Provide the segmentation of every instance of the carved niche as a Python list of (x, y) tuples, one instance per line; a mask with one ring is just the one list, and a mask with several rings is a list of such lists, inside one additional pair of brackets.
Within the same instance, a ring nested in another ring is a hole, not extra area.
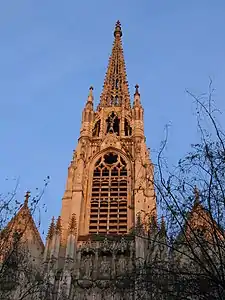
[(102, 253), (102, 254), (99, 258), (99, 277), (101, 277), (101, 279), (110, 279), (111, 273), (111, 268), (112, 260), (111, 256), (107, 255), (106, 253)]
[(123, 254), (125, 253), (122, 253), (117, 256), (116, 267), (116, 271), (117, 275), (121, 275), (126, 273), (127, 269), (128, 262), (128, 258)]
[(84, 252), (81, 257), (80, 268), (80, 278), (83, 279), (90, 279), (92, 278), (93, 268), (93, 262), (94, 256), (93, 258), (93, 253), (89, 252)]

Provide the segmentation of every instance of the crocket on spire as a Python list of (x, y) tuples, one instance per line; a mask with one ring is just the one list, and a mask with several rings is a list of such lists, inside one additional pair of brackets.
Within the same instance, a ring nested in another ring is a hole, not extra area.
[(114, 39), (111, 56), (110, 56), (107, 70), (104, 82), (103, 89), (100, 99), (100, 103), (99, 107), (114, 106), (123, 106), (128, 109), (130, 108), (130, 99), (127, 79), (125, 63), (123, 52), (121, 37), (122, 35), (121, 25), (119, 21), (117, 21), (115, 26), (114, 35)]

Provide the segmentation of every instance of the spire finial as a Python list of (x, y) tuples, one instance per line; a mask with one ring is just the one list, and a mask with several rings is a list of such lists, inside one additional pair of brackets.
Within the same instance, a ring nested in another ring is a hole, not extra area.
[(91, 108), (93, 107), (93, 99), (94, 101), (93, 92), (93, 86), (90, 86), (89, 91), (88, 97), (86, 105), (86, 108), (88, 105), (90, 109)]
[(93, 86), (90, 86), (89, 91), (89, 95), (92, 96), (93, 94), (93, 88), (94, 90)]
[(120, 38), (122, 35), (121, 24), (119, 20), (116, 22), (114, 33), (114, 36), (117, 37), (119, 36)]
[(28, 202), (30, 197), (30, 191), (27, 191), (25, 195), (24, 206), (28, 206)]
[(135, 86), (135, 95), (140, 95), (139, 90), (139, 85), (137, 83)]

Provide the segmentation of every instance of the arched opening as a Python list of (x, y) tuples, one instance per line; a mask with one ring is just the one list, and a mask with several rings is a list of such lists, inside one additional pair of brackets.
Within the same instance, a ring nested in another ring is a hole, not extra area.
[(93, 172), (91, 202), (89, 233), (97, 234), (101, 233), (106, 234), (127, 234), (127, 222), (128, 186), (127, 181), (128, 183), (127, 165), (120, 155), (110, 152), (101, 157), (95, 164)]
[(113, 111), (108, 117), (106, 121), (107, 125), (107, 133), (117, 133), (115, 134), (119, 135), (119, 129), (120, 123), (119, 119), (115, 113)]
[(114, 98), (114, 105), (117, 106), (119, 105), (119, 97), (116, 95)]
[(125, 118), (124, 126), (125, 136), (131, 136), (132, 134), (132, 129), (130, 125), (129, 124), (128, 120), (126, 119)]

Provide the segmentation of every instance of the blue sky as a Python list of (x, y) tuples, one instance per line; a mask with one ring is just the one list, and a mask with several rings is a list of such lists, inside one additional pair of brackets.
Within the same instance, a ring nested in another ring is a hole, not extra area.
[(67, 171), (79, 134), (81, 113), (87, 97), (89, 86), (94, 85), (95, 104), (98, 103), (113, 39), (114, 24), (118, 18), (122, 23), (124, 51), (131, 97), (136, 83), (140, 86), (141, 98), (145, 111), (145, 132), (148, 146), (151, 147), (153, 159), (163, 137), (165, 124), (170, 123), (169, 140), (166, 154), (171, 165), (177, 162), (190, 148), (190, 144), (196, 140), (197, 134), (193, 102), (185, 92), (185, 88), (197, 94), (207, 91), (210, 76), (216, 89), (215, 98), (220, 109), (225, 112), (225, 0), (191, 0), (187, 1), (175, 0), (164, 0), (84, 1), (51, 1), (9, 0), (0, 2), (0, 36), (1, 40), (0, 55), (0, 184), (2, 193), (8, 191), (14, 184), (13, 178), (21, 177), (18, 195), (21, 201), (24, 193), (28, 188), (34, 192), (36, 187), (42, 187), (44, 178), (48, 175), (52, 178), (43, 200), (49, 209), (42, 217), (42, 227), (46, 229), (52, 215), (57, 216), (60, 212), (62, 198), (66, 181)]

